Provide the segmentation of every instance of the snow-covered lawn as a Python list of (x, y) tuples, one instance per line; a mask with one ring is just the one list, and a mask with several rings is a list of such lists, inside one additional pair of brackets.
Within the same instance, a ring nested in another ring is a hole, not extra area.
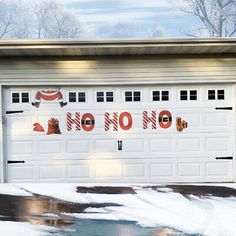
[(17, 236), (21, 235), (28, 236), (42, 236), (55, 235), (54, 233), (52, 234), (47, 231), (53, 231), (52, 227), (42, 226), (36, 226), (29, 223), (16, 222), (0, 221), (0, 235), (5, 236)]
[[(122, 220), (133, 221), (142, 226), (154, 227), (165, 226), (189, 233), (196, 233), (208, 236), (236, 236), (236, 230), (235, 224), (236, 216), (236, 197), (230, 197), (224, 198), (212, 196), (202, 196), (192, 195), (184, 196), (180, 193), (174, 192), (169, 188), (162, 188), (158, 191), (140, 186), (132, 186), (137, 194), (110, 194), (78, 193), (76, 191), (77, 184), (17, 184), (15, 185), (5, 184), (0, 186), (0, 193), (29, 196), (33, 193), (57, 198), (62, 200), (80, 203), (105, 203), (118, 204), (121, 206), (108, 206), (101, 208), (88, 208), (82, 213), (64, 213), (64, 215), (71, 216), (82, 219), (91, 219)], [(11, 227), (1, 227), (5, 224), (10, 224), (10, 222), (0, 222), (0, 235), (14, 235), (1, 230), (11, 230)], [(14, 223), (19, 225), (16, 227), (24, 227), (28, 230), (37, 230), (32, 225), (20, 223)], [(228, 187), (236, 188), (236, 184), (229, 184)], [(24, 233), (24, 235), (38, 235), (29, 233)]]

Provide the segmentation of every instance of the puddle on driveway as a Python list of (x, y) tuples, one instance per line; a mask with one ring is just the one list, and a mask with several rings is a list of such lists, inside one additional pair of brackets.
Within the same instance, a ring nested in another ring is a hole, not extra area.
[(198, 234), (186, 234), (182, 232), (173, 229), (161, 227), (159, 228), (145, 228), (138, 225), (134, 222), (120, 221), (95, 220), (77, 220), (75, 224), (74, 224), (67, 228), (71, 231), (69, 232), (61, 232), (61, 235), (66, 236), (79, 236), (77, 235), (86, 236), (203, 236)]

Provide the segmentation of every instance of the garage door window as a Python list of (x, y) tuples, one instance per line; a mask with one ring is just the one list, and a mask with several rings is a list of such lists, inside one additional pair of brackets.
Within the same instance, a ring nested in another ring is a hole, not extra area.
[(197, 90), (190, 90), (190, 100), (197, 100)]
[(208, 90), (208, 100), (224, 100), (225, 98), (225, 91), (222, 89), (218, 90)]
[(75, 93), (77, 92), (69, 92), (69, 101), (70, 103), (79, 102), (86, 102), (86, 94), (85, 92), (81, 92)]
[(112, 91), (109, 91), (105, 92), (97, 92), (97, 102), (113, 102), (114, 100), (113, 96), (113, 92)]
[(189, 100), (197, 100), (197, 90), (181, 90), (180, 93), (180, 100), (182, 101), (186, 100), (184, 101)]
[(139, 91), (126, 91), (125, 94), (125, 101), (128, 102), (133, 102), (131, 101), (137, 102), (141, 101), (141, 92)]
[(78, 102), (86, 102), (86, 97), (85, 92), (79, 92), (78, 95)]
[(25, 92), (19, 93), (14, 92), (16, 93), (12, 93), (12, 103), (29, 103), (29, 93)]
[(152, 96), (153, 94), (153, 101), (169, 101), (169, 91), (153, 91)]

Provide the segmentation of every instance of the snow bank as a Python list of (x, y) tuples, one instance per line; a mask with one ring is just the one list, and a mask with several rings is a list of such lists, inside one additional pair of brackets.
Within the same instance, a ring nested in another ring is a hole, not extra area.
[(18, 187), (22, 189), (26, 190), (33, 193), (43, 195), (52, 197), (66, 201), (81, 203), (89, 203), (89, 201), (84, 196), (77, 193), (76, 190), (77, 185), (75, 184), (39, 184), (41, 183), (37, 184), (17, 184)]
[(19, 196), (32, 196), (32, 194), (22, 189), (21, 189), (13, 184), (0, 184), (0, 194), (14, 195)]
[(56, 236), (55, 232), (52, 234), (48, 232), (46, 232), (52, 230), (52, 228), (51, 227), (41, 226), (35, 226), (28, 223), (12, 222), (10, 222), (0, 221), (0, 233), (1, 235), (12, 236), (19, 236), (20, 233), (20, 235), (31, 236), (43, 236), (52, 235)]

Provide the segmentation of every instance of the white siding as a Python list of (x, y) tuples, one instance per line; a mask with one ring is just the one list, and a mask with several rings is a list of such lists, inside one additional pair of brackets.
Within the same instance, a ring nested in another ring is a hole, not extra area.
[(54, 84), (61, 85), (75, 85), (114, 84), (121, 85), (130, 84), (179, 83), (198, 83), (221, 82), (236, 82), (236, 58), (188, 58), (160, 57), (156, 57), (130, 58), (101, 58), (90, 60), (82, 59), (70, 60), (72, 59), (48, 60), (25, 59), (19, 60), (0, 60), (0, 83), (7, 85), (27, 85), (31, 84), (38, 85)]

